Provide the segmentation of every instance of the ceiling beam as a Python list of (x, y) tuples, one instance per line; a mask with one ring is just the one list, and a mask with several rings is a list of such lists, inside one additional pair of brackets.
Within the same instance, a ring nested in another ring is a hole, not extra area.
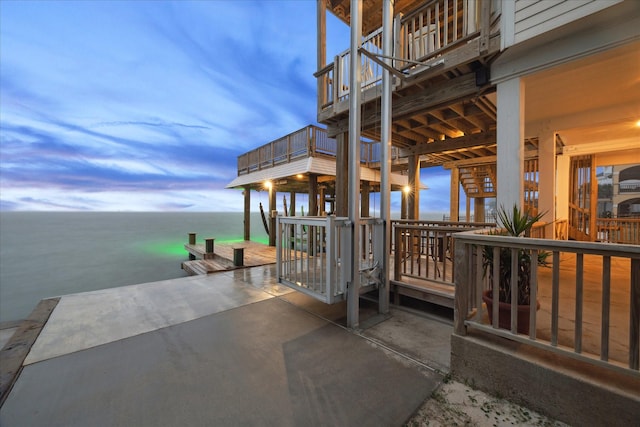
[[(392, 118), (394, 121), (403, 118), (407, 118), (422, 111), (427, 111), (477, 95), (480, 89), (476, 85), (474, 73), (470, 73), (427, 88), (420, 92), (393, 100)], [(365, 108), (361, 121), (363, 129), (375, 126), (379, 123), (380, 108)], [(328, 128), (329, 137), (348, 131), (348, 118), (344, 118)]]
[(415, 154), (419, 155), (424, 154), (437, 153), (445, 151), (456, 150), (474, 147), (480, 145), (484, 145), (496, 142), (496, 131), (489, 131), (471, 135), (437, 141), (431, 143), (419, 144), (411, 148), (402, 151), (408, 155), (411, 154)]

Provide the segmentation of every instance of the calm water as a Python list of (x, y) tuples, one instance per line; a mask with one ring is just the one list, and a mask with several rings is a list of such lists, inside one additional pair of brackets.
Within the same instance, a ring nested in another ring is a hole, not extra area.
[[(183, 247), (189, 232), (197, 232), (199, 243), (206, 237), (215, 237), (217, 242), (228, 240), (241, 240), (243, 235), (243, 213), (86, 213), (2, 212), (0, 216), (0, 322), (23, 319), (28, 316), (39, 300), (47, 297), (181, 277), (186, 275), (180, 268), (181, 262), (189, 258)], [(268, 242), (259, 213), (252, 214), (252, 240)]]

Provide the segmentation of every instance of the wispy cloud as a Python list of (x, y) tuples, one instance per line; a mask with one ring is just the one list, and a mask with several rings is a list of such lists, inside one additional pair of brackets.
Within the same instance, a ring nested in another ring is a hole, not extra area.
[[(315, 122), (316, 112), (315, 2), (311, 1), (224, 1), (100, 2), (3, 2), (0, 17), (0, 210), (242, 210), (241, 193), (223, 188), (237, 175), (236, 158), (242, 153)], [(329, 46), (348, 47), (348, 38), (343, 25), (329, 18)]]

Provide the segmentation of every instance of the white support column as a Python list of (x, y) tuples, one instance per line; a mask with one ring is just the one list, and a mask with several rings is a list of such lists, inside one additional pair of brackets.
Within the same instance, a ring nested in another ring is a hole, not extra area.
[[(556, 174), (555, 133), (546, 126), (538, 134), (539, 141), (538, 150), (539, 181), (538, 185), (538, 212), (547, 212), (541, 220), (547, 223), (552, 223), (556, 217), (555, 197), (556, 181)], [(548, 233), (547, 238), (553, 238), (552, 233)], [(552, 227), (546, 230), (552, 230)]]
[[(384, 226), (383, 248), (384, 246), (382, 265), (381, 289), (379, 289), (379, 312), (384, 314), (389, 312), (389, 275), (390, 271), (391, 217), (390, 211), (391, 197), (391, 182), (390, 178), (391, 168), (391, 156), (392, 134), (391, 130), (392, 102), (392, 77), (389, 71), (384, 68), (382, 78), (381, 111), (381, 176), (380, 199), (380, 215)], [(388, 58), (393, 56), (393, 16), (395, 0), (383, 0), (383, 53), (386, 57), (384, 60), (386, 64), (392, 65), (392, 61)]]
[(524, 181), (524, 86), (520, 78), (516, 78), (497, 84), (497, 208), (511, 209), (516, 203), (521, 209), (523, 205)]
[(360, 111), (361, 105), (360, 101), (361, 95), (361, 54), (359, 50), (362, 34), (362, 2), (358, 0), (351, 0), (351, 29), (349, 86), (350, 90), (349, 95), (349, 187), (348, 191), (349, 219), (352, 225), (351, 260), (351, 276), (348, 284), (347, 297), (347, 327), (352, 328), (357, 328), (359, 324), (360, 259), (360, 154), (360, 137), (361, 133), (360, 126), (361, 122)]
[(556, 160), (556, 170), (557, 176), (555, 190), (555, 203), (556, 219), (557, 221), (569, 219), (569, 192), (570, 156), (566, 155), (559, 155)]

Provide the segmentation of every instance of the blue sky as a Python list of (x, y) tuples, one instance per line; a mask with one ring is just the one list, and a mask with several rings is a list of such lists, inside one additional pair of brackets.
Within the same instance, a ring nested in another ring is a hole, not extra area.
[[(316, 124), (316, 60), (315, 1), (119, 1), (1, 1), (0, 6), (0, 210), (193, 211), (239, 211), (243, 207), (240, 191), (223, 189), (236, 175), (236, 158), (240, 154), (310, 124)], [(448, 172), (434, 170), (423, 173), (423, 181), (432, 189), (422, 193), (422, 204), (427, 211), (448, 210)], [(328, 21), (328, 58), (349, 47), (348, 28), (330, 17)]]

